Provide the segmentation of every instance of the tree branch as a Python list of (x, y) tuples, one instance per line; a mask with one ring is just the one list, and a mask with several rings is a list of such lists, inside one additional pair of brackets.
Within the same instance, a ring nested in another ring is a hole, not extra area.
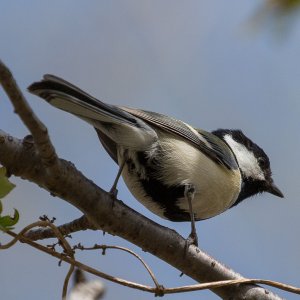
[[(97, 230), (97, 228), (91, 224), (88, 220), (84, 214), (83, 216), (70, 222), (64, 224), (57, 227), (61, 233), (65, 236), (75, 232), (82, 231), (89, 229), (93, 230)], [(49, 228), (38, 228), (40, 229), (35, 229), (30, 231), (26, 233), (26, 237), (27, 237), (34, 241), (39, 240), (51, 238), (55, 238), (56, 236), (54, 232)]]
[(12, 103), (14, 107), (15, 111), (19, 116), (25, 125), (31, 133), (34, 139), (35, 144), (44, 163), (48, 166), (52, 166), (57, 160), (57, 155), (55, 149), (50, 140), (46, 126), (44, 125), (34, 113), (23, 95), (12, 75), (10, 71), (0, 59), (0, 81), (2, 86)]

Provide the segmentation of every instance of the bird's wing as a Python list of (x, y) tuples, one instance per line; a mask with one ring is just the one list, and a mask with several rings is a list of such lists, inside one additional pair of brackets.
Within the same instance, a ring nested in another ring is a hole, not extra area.
[(157, 113), (141, 110), (125, 107), (120, 107), (120, 108), (150, 124), (173, 134), (181, 137), (193, 145), (197, 148), (207, 156), (217, 163), (225, 166), (229, 169), (237, 169), (238, 167), (235, 157), (228, 145), (218, 137), (213, 134), (200, 129), (196, 129), (185, 123), (181, 121), (174, 118), (170, 117)]
[(117, 144), (129, 149), (135, 149), (141, 151), (151, 146), (157, 139), (157, 135), (155, 130), (140, 118), (137, 117), (116, 106), (102, 102), (70, 83), (59, 77), (52, 75), (45, 75), (41, 81), (31, 84), (27, 89), (32, 93), (42, 98), (55, 107), (70, 113), (82, 119), (90, 124), (95, 128), (102, 143), (107, 151), (116, 162), (117, 160)]

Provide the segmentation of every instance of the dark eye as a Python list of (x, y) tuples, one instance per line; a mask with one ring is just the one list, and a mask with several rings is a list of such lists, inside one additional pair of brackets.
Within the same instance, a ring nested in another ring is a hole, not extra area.
[(267, 165), (267, 160), (263, 157), (259, 157), (258, 160), (259, 165), (262, 167), (266, 167)]

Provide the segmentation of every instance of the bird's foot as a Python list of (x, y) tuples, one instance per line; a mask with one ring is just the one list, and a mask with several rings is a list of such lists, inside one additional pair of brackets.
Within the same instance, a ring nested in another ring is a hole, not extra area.
[(114, 187), (113, 187), (112, 187), (109, 193), (110, 196), (112, 200), (112, 207), (113, 209), (116, 199), (117, 201), (118, 189)]
[(188, 250), (188, 248), (192, 245), (196, 246), (197, 248), (198, 246), (198, 238), (196, 233), (195, 232), (191, 232), (187, 239), (186, 240), (186, 250)]

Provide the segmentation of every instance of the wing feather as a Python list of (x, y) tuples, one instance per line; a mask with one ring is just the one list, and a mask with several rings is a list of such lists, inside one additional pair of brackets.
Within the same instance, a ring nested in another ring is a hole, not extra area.
[(174, 134), (180, 136), (185, 139), (192, 144), (201, 151), (207, 156), (217, 163), (223, 165), (229, 169), (237, 169), (238, 167), (235, 157), (228, 145), (224, 142), (218, 137), (211, 133), (207, 132), (203, 130), (193, 128), (180, 120), (157, 113), (125, 107), (120, 107), (120, 108), (133, 115), (154, 126), (158, 127)]

